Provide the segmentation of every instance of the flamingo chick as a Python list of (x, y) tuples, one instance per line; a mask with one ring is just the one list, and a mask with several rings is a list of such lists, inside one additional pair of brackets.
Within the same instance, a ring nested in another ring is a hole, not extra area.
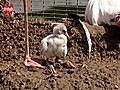
[[(62, 23), (52, 23), (54, 27), (54, 25), (56, 25), (53, 29), (53, 34), (51, 34), (42, 39), (41, 42), (42, 50), (42, 54), (46, 56), (47, 58), (47, 60), (43, 61), (44, 60), (35, 59), (31, 59), (28, 54), (26, 57), (25, 62), (24, 62), (26, 66), (35, 66), (45, 69), (45, 66), (47, 66), (51, 71), (54, 76), (56, 76), (57, 75), (53, 65), (52, 63), (51, 65), (49, 60), (48, 62), (48, 58), (51, 58), (56, 57), (56, 61), (61, 64), (61, 65), (66, 66), (70, 68), (75, 68), (75, 67), (70, 61), (64, 62), (61, 60), (60, 59), (61, 57), (65, 57), (67, 53), (67, 38), (71, 39), (70, 38), (69, 35), (68, 35), (66, 26)], [(43, 65), (44, 63), (44, 67)]]
[[(70, 61), (64, 62), (61, 60), (59, 59), (65, 57), (67, 53), (67, 38), (70, 38), (67, 32), (67, 30), (66, 26), (62, 23), (55, 23), (57, 24), (53, 29), (53, 34), (48, 35), (47, 37), (43, 38), (41, 42), (42, 48), (43, 52), (42, 50), (43, 55), (44, 55), (48, 58), (50, 58), (57, 57), (55, 58), (59, 60), (57, 60), (61, 65), (64, 64), (65, 64), (71, 67), (71, 68), (75, 68), (75, 67)], [(52, 70), (54, 74), (56, 73), (54, 68), (52, 66)], [(51, 67), (49, 63), (46, 64), (48, 65), (46, 66)]]

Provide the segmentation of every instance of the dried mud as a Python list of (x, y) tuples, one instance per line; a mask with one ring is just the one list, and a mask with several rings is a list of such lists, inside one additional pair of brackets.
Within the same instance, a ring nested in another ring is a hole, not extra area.
[[(84, 22), (85, 24), (88, 28), (90, 32), (92, 41), (92, 48), (91, 57), (89, 60), (88, 55), (88, 49), (86, 37), (83, 29), (81, 25), (77, 22), (71, 19), (64, 20), (60, 20), (57, 22), (64, 22), (68, 30), (68, 34), (72, 37), (71, 38), (68, 42), (68, 53), (64, 60), (69, 60), (75, 64), (76, 68), (72, 73), (67, 69), (61, 66), (58, 67), (60, 68), (56, 68), (58, 75), (57, 77), (52, 77), (49, 71), (48, 70), (44, 70), (40, 68), (34, 67), (27, 67), (24, 65), (25, 43), (25, 33), (23, 17), (24, 16), (18, 15), (13, 18), (11, 18), (4, 16), (0, 15), (0, 90), (120, 90), (120, 28), (111, 26), (104, 27), (102, 26), (93, 26), (88, 24)], [(45, 56), (41, 55), (41, 50), (40, 43), (42, 39), (43, 38), (48, 35), (52, 33), (52, 28), (50, 25), (52, 21), (42, 20), (32, 20), (34, 21), (29, 21), (29, 40), (30, 56), (33, 57), (46, 60)], [(54, 63), (54, 58), (52, 60)]]

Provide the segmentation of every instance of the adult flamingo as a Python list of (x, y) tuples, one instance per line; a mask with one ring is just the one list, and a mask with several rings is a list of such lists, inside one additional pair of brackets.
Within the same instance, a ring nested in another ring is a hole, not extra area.
[(24, 62), (26, 66), (35, 66), (43, 68), (45, 68), (40, 64), (31, 59), (31, 57), (29, 55), (29, 41), (28, 28), (28, 6), (27, 8), (28, 4), (28, 0), (24, 0), (24, 14), (25, 22), (24, 20), (25, 25), (24, 23), (25, 27), (25, 62)]
[(85, 21), (89, 23), (90, 24), (99, 26), (98, 25), (105, 23), (104, 24), (119, 26), (120, 26), (120, 14), (119, 16), (120, 12), (120, 0), (89, 0), (89, 1), (86, 8), (85, 13)]

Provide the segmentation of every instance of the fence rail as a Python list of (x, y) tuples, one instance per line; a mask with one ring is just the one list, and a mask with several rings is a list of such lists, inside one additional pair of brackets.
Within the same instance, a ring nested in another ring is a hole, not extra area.
[[(68, 13), (72, 13), (77, 14), (81, 16), (84, 16), (85, 8), (87, 4), (88, 0), (30, 0), (31, 6), (31, 10), (29, 10), (30, 15), (34, 17), (44, 18), (44, 19), (59, 20), (61, 18), (65, 18), (67, 14)], [(23, 3), (22, 5), (19, 1), (21, 0), (8, 0), (12, 3), (13, 3), (15, 11), (19, 13), (23, 13), (24, 12)]]

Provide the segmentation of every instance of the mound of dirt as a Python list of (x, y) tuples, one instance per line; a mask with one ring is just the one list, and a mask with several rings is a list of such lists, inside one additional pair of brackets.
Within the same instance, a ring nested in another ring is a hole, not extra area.
[[(92, 26), (84, 22), (85, 24), (88, 28), (90, 32), (92, 41), (92, 49), (91, 56), (92, 57), (88, 58), (88, 47), (86, 38), (85, 33), (82, 27), (79, 23), (74, 20), (67, 18), (69, 19), (64, 19), (57, 21), (59, 22), (63, 22), (66, 26), (68, 30), (68, 34), (72, 37), (71, 38), (68, 42), (68, 53), (64, 60), (69, 60), (75, 64), (76, 68), (75, 70), (71, 72), (67, 69), (61, 66), (58, 67), (60, 68), (56, 68), (58, 75), (57, 77), (52, 77), (50, 72), (48, 71), (50, 70), (44, 70), (40, 68), (34, 67), (27, 67), (24, 65), (25, 43), (25, 32), (23, 16), (18, 14), (13, 18), (6, 16), (0, 16), (0, 49), (1, 47), (0, 54), (0, 90), (119, 90), (120, 88), (120, 46), (120, 31), (118, 27), (108, 26), (102, 27), (104, 26)], [(29, 34), (30, 56), (33, 57), (37, 57), (37, 58), (46, 60), (45, 56), (41, 55), (41, 48), (40, 43), (42, 39), (43, 38), (48, 35), (52, 33), (51, 21), (37, 20), (29, 21)], [(50, 61), (54, 62), (54, 58)]]

